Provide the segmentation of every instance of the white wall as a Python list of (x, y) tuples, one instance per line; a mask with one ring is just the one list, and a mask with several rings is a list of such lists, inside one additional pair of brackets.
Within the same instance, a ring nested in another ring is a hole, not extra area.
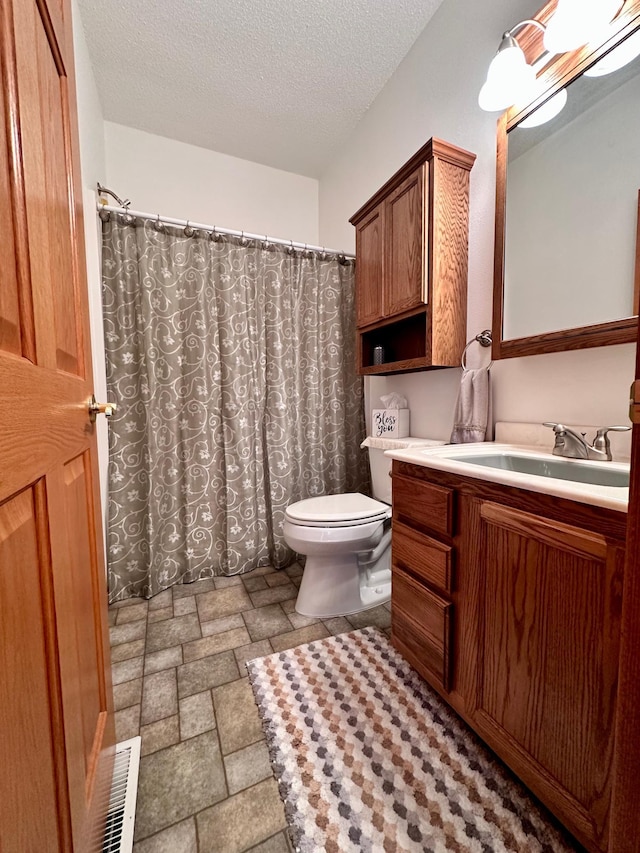
[[(102, 318), (99, 222), (96, 212), (96, 183), (104, 180), (105, 164), (105, 149), (102, 111), (77, 3), (73, 0), (72, 5), (76, 86), (84, 212), (84, 223), (89, 303), (91, 341), (94, 381), (94, 392), (97, 400), (103, 401), (107, 399), (104, 337)], [(108, 428), (105, 418), (97, 418), (97, 428), (98, 458), (103, 519), (106, 523), (108, 459)]]
[[(494, 227), (496, 115), (483, 113), (477, 105), (477, 96), (503, 31), (535, 12), (539, 4), (532, 0), (445, 0), (421, 36), (320, 180), (320, 242), (354, 250), (354, 231), (347, 219), (431, 136), (440, 137), (479, 155), (471, 173), (470, 247), (469, 255), (468, 338), (491, 326), (493, 244)], [(569, 423), (626, 423), (628, 388), (634, 374), (634, 345), (622, 346), (499, 361), (492, 369), (494, 419), (521, 421), (563, 420)], [(460, 370), (452, 369), (367, 380), (368, 410), (379, 405), (379, 395), (398, 389), (407, 396), (412, 413), (412, 434), (445, 439), (449, 437)], [(488, 356), (478, 346), (475, 351), (479, 360)]]
[(106, 155), (106, 185), (119, 195), (130, 199), (132, 209), (159, 213), (169, 216), (313, 244), (318, 244), (318, 180), (258, 164), (109, 122), (105, 122)]

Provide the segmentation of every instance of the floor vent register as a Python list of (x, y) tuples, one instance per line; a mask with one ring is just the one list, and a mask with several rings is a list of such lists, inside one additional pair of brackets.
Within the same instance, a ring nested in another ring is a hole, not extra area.
[(103, 843), (101, 853), (131, 853), (133, 845), (134, 826), (141, 744), (141, 738), (138, 736), (116, 745), (114, 769)]

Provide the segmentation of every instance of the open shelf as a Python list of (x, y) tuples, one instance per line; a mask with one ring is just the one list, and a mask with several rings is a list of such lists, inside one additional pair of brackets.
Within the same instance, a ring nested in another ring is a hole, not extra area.
[[(359, 342), (360, 372), (364, 374), (378, 374), (423, 369), (431, 365), (427, 353), (427, 306), (422, 311), (400, 320), (395, 320), (358, 333)], [(374, 349), (378, 346), (384, 347), (384, 364), (374, 365)]]

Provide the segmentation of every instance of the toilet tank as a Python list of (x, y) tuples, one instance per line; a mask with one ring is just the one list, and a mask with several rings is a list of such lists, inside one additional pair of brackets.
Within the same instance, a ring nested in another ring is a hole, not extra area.
[(369, 437), (362, 444), (368, 448), (372, 485), (372, 494), (375, 499), (391, 504), (392, 500), (392, 480), (390, 476), (393, 459), (384, 455), (386, 449), (399, 449), (417, 446), (426, 446), (445, 445), (445, 441), (413, 437), (408, 437), (400, 439), (382, 439)]

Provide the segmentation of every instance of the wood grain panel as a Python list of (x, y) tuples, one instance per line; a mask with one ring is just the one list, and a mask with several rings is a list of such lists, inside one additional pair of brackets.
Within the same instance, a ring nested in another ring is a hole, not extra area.
[[(64, 483), (65, 491), (64, 508), (69, 546), (68, 561), (62, 581), (82, 613), (92, 614), (94, 610), (94, 593), (91, 574), (86, 569), (91, 563), (91, 546), (87, 508), (87, 479), (85, 473), (85, 456), (80, 456), (64, 465)], [(75, 647), (76, 661), (68, 667), (67, 677), (75, 681), (77, 689), (72, 692), (83, 698), (73, 716), (76, 721), (76, 732), (82, 735), (82, 748), (77, 751), (85, 756), (85, 774), (89, 785), (92, 756), (99, 715), (104, 708), (104, 685), (100, 683), (100, 675), (103, 670), (102, 662), (99, 657), (96, 630), (92, 619), (87, 618), (75, 622), (74, 626), (66, 626), (75, 633), (71, 643)]]
[[(0, 707), (2, 711), (2, 771), (0, 785), (0, 819), (3, 853), (24, 853), (28, 851), (55, 851), (63, 849), (58, 832), (56, 777), (48, 675), (45, 622), (35, 504), (33, 489), (27, 489), (0, 504), (0, 601), (12, 601), (12, 607), (3, 607), (0, 623)], [(32, 803), (37, 803), (37, 809), (30, 808)]]
[(552, 332), (509, 340), (498, 340), (492, 351), (492, 358), (507, 358), (555, 352), (571, 351), (581, 349), (635, 342), (637, 333), (636, 317)]
[[(70, 156), (67, 127), (67, 82), (57, 48), (53, 49), (38, 8), (32, 2), (16, 6), (16, 53), (24, 156), (23, 161), (27, 216), (30, 235), (38, 235), (31, 243), (31, 273), (35, 299), (36, 323), (39, 328), (39, 364), (82, 376), (84, 369), (79, 319), (72, 309), (76, 303), (77, 273), (74, 263), (71, 239), (74, 232), (67, 164)], [(40, 282), (54, 281), (54, 287), (41, 287)], [(48, 326), (49, 334), (45, 336), (44, 331)]]
[(74, 845), (79, 850), (91, 849), (85, 832), (97, 827), (90, 814), (96, 806), (96, 799), (105, 794), (101, 776), (104, 772), (105, 751), (113, 735), (109, 717), (110, 685), (107, 681), (108, 653), (107, 637), (103, 629), (105, 578), (97, 569), (95, 553), (98, 545), (92, 523), (94, 504), (89, 453), (84, 452), (49, 474), (46, 479), (51, 525), (51, 547), (53, 566), (53, 588), (56, 612), (61, 614), (73, 612), (76, 618), (58, 621), (57, 629), (67, 766)]
[(622, 583), (622, 549), (608, 549), (603, 536), (565, 526), (556, 536), (537, 517), (492, 505), (482, 511), (484, 534), (482, 540), (484, 580), (480, 621), (484, 628), (479, 663), (478, 708), (551, 776), (592, 815), (596, 829), (592, 841), (602, 839), (608, 816), (615, 708)]
[(469, 182), (469, 171), (436, 157), (432, 163), (433, 200), (430, 262), (432, 266), (429, 298), (433, 319), (431, 330), (431, 356), (433, 364), (459, 366), (466, 340), (468, 249)]
[(392, 549), (392, 562), (426, 582), (446, 592), (451, 592), (452, 585), (453, 548), (416, 531), (406, 525), (396, 521), (393, 526)]
[(442, 689), (448, 690), (450, 685), (451, 629), (452, 604), (429, 590), (398, 567), (393, 566), (392, 603), (393, 611), (392, 642), (401, 652), (404, 646), (420, 664), (420, 669), (426, 669)]
[[(3, 404), (0, 409), (0, 501), (16, 492), (25, 481), (32, 481), (55, 465), (57, 454), (77, 455), (91, 434), (91, 427), (87, 418), (88, 402), (85, 386), (78, 378), (53, 370), (44, 370), (26, 361), (12, 358), (0, 360), (0, 387), (3, 393)], [(29, 435), (29, 455), (24, 459), (25, 435)]]
[(449, 489), (427, 483), (421, 480), (393, 473), (393, 514), (394, 520), (416, 525), (422, 530), (431, 531), (447, 536), (451, 536), (453, 532), (453, 492)]
[(380, 320), (383, 316), (384, 218), (384, 208), (381, 206), (373, 211), (367, 219), (358, 225), (356, 232), (356, 256), (357, 322), (358, 328)]
[(8, 128), (6, 118), (6, 96), (3, 90), (0, 94), (0, 235), (0, 246), (0, 350), (18, 355), (23, 354), (20, 326), (20, 306), (15, 254), (15, 246), (11, 191), (11, 179), (7, 141)]
[(533, 537), (551, 548), (558, 548), (575, 556), (602, 560), (606, 558), (608, 546), (606, 540), (601, 534), (557, 522), (551, 522), (543, 518), (508, 507), (488, 502), (483, 502), (480, 515), (487, 523), (496, 525), (524, 537)]
[(383, 308), (386, 316), (394, 315), (418, 306), (426, 301), (424, 252), (425, 246), (425, 178), (428, 184), (428, 175), (424, 164), (395, 189), (387, 198), (385, 204), (386, 232), (385, 244), (386, 248), (386, 263), (385, 280), (390, 285), (384, 288)]

